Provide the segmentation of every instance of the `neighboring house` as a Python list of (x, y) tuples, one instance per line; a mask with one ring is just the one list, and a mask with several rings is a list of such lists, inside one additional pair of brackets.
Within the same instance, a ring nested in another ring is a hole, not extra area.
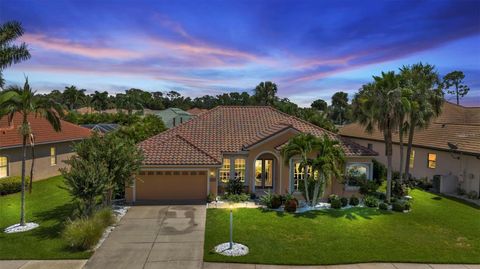
[(197, 116), (209, 110), (207, 109), (196, 108), (192, 108), (186, 111), (193, 116)]
[[(90, 130), (65, 121), (61, 121), (62, 130), (58, 133), (53, 129), (47, 120), (30, 114), (28, 117), (35, 140), (35, 153), (34, 180), (44, 179), (59, 174), (58, 169), (67, 166), (62, 162), (67, 159), (73, 154), (72, 149), (72, 143), (83, 139), (90, 136)], [(22, 150), (22, 138), (19, 131), (22, 121), (22, 116), (18, 112), (14, 117), (10, 126), (6, 117), (0, 118), (0, 178), (8, 176), (21, 176), (21, 165), (23, 153)], [(28, 143), (27, 153), (26, 170), (28, 176), (31, 166), (31, 148)]]
[(118, 124), (101, 123), (97, 124), (86, 124), (80, 125), (93, 131), (95, 131), (99, 133), (104, 134), (114, 131), (120, 127), (120, 125)]
[[(293, 116), (288, 115), (270, 107), (258, 106), (220, 106), (199, 115), (187, 122), (144, 141), (138, 144), (145, 154), (144, 163), (132, 187), (126, 190), (127, 201), (132, 202), (159, 201), (163, 200), (174, 202), (197, 200), (205, 200), (208, 193), (217, 194), (222, 193), (228, 181), (236, 177), (240, 178), (248, 192), (262, 194), (268, 190), (281, 194), (298, 191), (299, 182), (304, 177), (297, 158), (285, 161), (280, 152), (282, 146), (286, 144), (291, 137), (303, 132), (321, 136), (325, 135), (340, 140), (347, 159), (346, 170), (354, 169), (370, 180), (372, 176), (372, 156), (378, 155), (376, 152)], [(348, 187), (336, 181), (326, 190), (325, 196), (333, 192), (342, 195), (350, 195), (357, 192), (358, 187)], [(315, 157), (315, 153), (310, 157)]]
[(181, 124), (191, 119), (192, 115), (189, 113), (181, 109), (177, 108), (169, 108), (164, 110), (158, 111), (155, 112), (155, 115), (159, 116), (163, 121), (165, 125), (167, 128), (171, 128)]
[[(465, 107), (446, 102), (443, 107), (442, 113), (426, 129), (415, 132), (410, 163), (410, 173), (417, 178), (427, 178), (433, 181), (436, 190), (445, 193), (455, 193), (458, 187), (468, 191), (480, 192), (480, 107)], [(365, 132), (363, 127), (355, 123), (344, 126), (340, 130), (340, 134), (350, 138), (359, 144), (370, 148), (380, 153), (377, 159), (386, 165), (385, 147), (382, 133), (376, 130), (370, 134)], [(394, 144), (393, 149), (393, 169), (399, 171), (399, 147), (398, 132), (393, 137)], [(407, 136), (404, 140), (406, 152)]]

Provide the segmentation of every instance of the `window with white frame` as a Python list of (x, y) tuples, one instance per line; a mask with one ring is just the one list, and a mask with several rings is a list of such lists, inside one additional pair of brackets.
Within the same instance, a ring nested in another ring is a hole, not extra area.
[(219, 171), (219, 178), (221, 182), (226, 183), (228, 182), (230, 178), (230, 174), (231, 162), (229, 158), (225, 158), (224, 157), (222, 166)]
[(0, 156), (0, 178), (9, 176), (8, 175), (8, 158), (5, 156)]
[(370, 164), (368, 163), (347, 163), (346, 168), (346, 184), (349, 186), (360, 186), (362, 182), (363, 182), (370, 179)]
[(241, 182), (245, 182), (246, 160), (242, 158), (238, 158), (234, 160), (234, 175), (235, 177), (240, 179)]
[[(299, 191), (302, 180), (304, 180), (304, 176), (305, 176), (304, 170), (301, 166), (301, 161), (299, 160), (293, 160), (292, 166), (293, 170), (293, 186), (295, 191)], [(307, 176), (310, 177), (312, 173), (312, 169), (311, 167), (307, 167)]]

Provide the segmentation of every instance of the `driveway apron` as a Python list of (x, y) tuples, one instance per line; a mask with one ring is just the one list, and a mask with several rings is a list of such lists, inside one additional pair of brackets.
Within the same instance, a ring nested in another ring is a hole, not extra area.
[(164, 206), (135, 206), (131, 208), (101, 246), (90, 259), (84, 267), (88, 269), (95, 268), (103, 269), (108, 268), (129, 268), (133, 269), (140, 268), (181, 268), (185, 269), (196, 268), (202, 268), (204, 235), (205, 229), (206, 209), (204, 205), (166, 205)]

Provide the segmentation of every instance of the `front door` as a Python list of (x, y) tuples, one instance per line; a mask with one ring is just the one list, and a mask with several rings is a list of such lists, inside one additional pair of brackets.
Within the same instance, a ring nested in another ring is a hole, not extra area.
[(273, 186), (273, 160), (271, 159), (263, 159), (261, 160), (256, 160), (255, 165), (255, 184), (256, 188), (272, 188)]

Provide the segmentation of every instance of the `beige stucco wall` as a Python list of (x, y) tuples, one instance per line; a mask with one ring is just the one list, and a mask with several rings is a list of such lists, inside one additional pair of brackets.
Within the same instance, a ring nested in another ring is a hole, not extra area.
[[(60, 174), (59, 169), (67, 166), (63, 161), (73, 156), (72, 147), (73, 142), (61, 142), (63, 143), (45, 144), (35, 146), (34, 181), (51, 177)], [(9, 173), (10, 176), (21, 176), (21, 165), (23, 153), (21, 147), (16, 148), (0, 149), (0, 155), (8, 157)], [(50, 165), (50, 148), (55, 146), (57, 155), (57, 161), (56, 165)], [(26, 174), (29, 175), (31, 167), (31, 150), (29, 146), (27, 149)]]
[[(480, 160), (473, 156), (456, 154), (444, 151), (419, 147), (412, 147), (415, 152), (414, 163), (414, 167), (410, 169), (412, 175), (417, 178), (421, 178), (426, 177), (431, 180), (435, 175), (439, 175), (445, 178), (445, 180), (454, 180), (456, 181), (454, 185), (460, 186), (468, 192), (469, 191), (474, 190), (478, 192), (480, 191)], [(372, 144), (374, 150), (380, 154), (376, 158), (376, 159), (386, 165), (387, 161), (385, 154), (385, 146), (383, 142), (352, 138), (355, 142), (366, 147), (370, 144)], [(393, 168), (396, 172), (399, 170), (400, 163), (399, 144), (393, 144), (393, 154), (392, 158)], [(428, 153), (433, 153), (437, 155), (437, 161), (436, 168), (428, 168)], [(448, 188), (447, 192), (452, 192), (452, 188)], [(455, 159), (459, 157), (461, 159)], [(406, 152), (406, 147), (404, 149)]]

